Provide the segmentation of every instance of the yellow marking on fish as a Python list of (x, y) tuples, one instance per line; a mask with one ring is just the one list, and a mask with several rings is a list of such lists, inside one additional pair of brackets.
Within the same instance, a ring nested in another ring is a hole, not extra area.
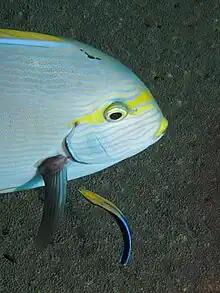
[(118, 209), (118, 207), (108, 200), (95, 193), (85, 189), (79, 189), (80, 192), (83, 196), (96, 205), (100, 206), (111, 212), (116, 213), (118, 212), (119, 214), (123, 213)]
[(22, 31), (16, 30), (4, 29), (0, 29), (0, 37), (3, 38), (16, 38), (28, 40), (38, 40), (45, 41), (60, 42), (64, 42), (64, 40), (58, 37), (52, 36), (50, 35), (33, 32)]
[(98, 201), (99, 199), (99, 197), (94, 193), (90, 191), (83, 189), (78, 190), (86, 197), (91, 200)]
[[(138, 115), (148, 110), (150, 110), (155, 107), (154, 106), (153, 104), (145, 104), (147, 103), (152, 101), (153, 99), (152, 95), (149, 90), (145, 90), (147, 91), (143, 91), (139, 96), (130, 101), (125, 101), (125, 102), (128, 107), (130, 111), (129, 110), (128, 116)], [(106, 121), (103, 115), (103, 114), (105, 110), (112, 102), (107, 105), (105, 105), (94, 112), (85, 116), (79, 118), (72, 121), (69, 126), (71, 127), (73, 125), (77, 123), (77, 124), (84, 123), (93, 123), (98, 124), (103, 123)], [(140, 107), (137, 110), (136, 107)], [(146, 105), (141, 106), (143, 104), (144, 104)]]
[(161, 135), (164, 133), (168, 126), (168, 120), (163, 116), (162, 120), (160, 124), (160, 126), (158, 130), (154, 136), (155, 140), (156, 139)]

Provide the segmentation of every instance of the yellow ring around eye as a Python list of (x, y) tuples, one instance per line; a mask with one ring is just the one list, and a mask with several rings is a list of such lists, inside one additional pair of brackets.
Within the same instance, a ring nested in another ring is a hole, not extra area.
[[(154, 106), (152, 103), (153, 99), (152, 95), (149, 90), (146, 90), (142, 92), (138, 96), (131, 100), (126, 100), (125, 98), (125, 102), (114, 102), (108, 106), (104, 105), (98, 109), (94, 112), (84, 116), (80, 117), (78, 117), (70, 122), (67, 126), (71, 127), (77, 122), (78, 124), (82, 123), (95, 124), (100, 124), (105, 122), (106, 121), (111, 122), (115, 122), (119, 121), (123, 119), (129, 115), (137, 115), (141, 114), (146, 111), (151, 110)], [(118, 114), (120, 115), (120, 119), (116, 120), (112, 120), (109, 116), (107, 110), (112, 109), (113, 107), (114, 109), (113, 113), (115, 113), (116, 108), (119, 108), (119, 110), (122, 115)], [(107, 113), (107, 115), (104, 114)]]
[(122, 120), (128, 115), (129, 111), (127, 105), (123, 103), (119, 102), (115, 102), (108, 107), (107, 108), (104, 112), (104, 117), (106, 121), (111, 122), (117, 122)]

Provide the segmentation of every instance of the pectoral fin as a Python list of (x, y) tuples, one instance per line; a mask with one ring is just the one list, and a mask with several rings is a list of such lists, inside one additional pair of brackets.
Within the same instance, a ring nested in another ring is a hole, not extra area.
[(92, 192), (84, 189), (80, 189), (81, 194), (90, 202), (95, 205), (100, 207), (111, 214), (115, 219), (121, 231), (122, 232), (124, 245), (122, 253), (120, 259), (121, 264), (125, 265), (129, 264), (131, 256), (132, 239), (131, 235), (131, 231), (128, 223), (125, 217), (121, 211), (111, 202), (104, 198), (99, 195)]
[(44, 203), (43, 214), (37, 237), (36, 238), (36, 245), (38, 250), (44, 249), (51, 241), (54, 234), (58, 228), (62, 218), (64, 210), (66, 200), (67, 188), (67, 171), (66, 164), (67, 158), (61, 155), (56, 155), (58, 156), (51, 157), (43, 161), (39, 168), (39, 171), (43, 178), (45, 185), (45, 198)]

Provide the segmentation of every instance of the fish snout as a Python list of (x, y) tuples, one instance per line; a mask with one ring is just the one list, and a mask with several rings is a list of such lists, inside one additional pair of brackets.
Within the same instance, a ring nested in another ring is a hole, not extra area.
[(155, 139), (157, 139), (164, 135), (168, 127), (168, 120), (163, 116), (161, 121), (160, 124), (160, 125), (157, 131), (154, 136)]

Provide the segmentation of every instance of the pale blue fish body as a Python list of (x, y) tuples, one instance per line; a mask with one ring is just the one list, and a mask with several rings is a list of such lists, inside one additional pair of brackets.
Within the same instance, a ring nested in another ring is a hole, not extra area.
[[(71, 122), (79, 120), (83, 117), (88, 117), (97, 110), (116, 101), (129, 102), (139, 97), (147, 88), (135, 74), (118, 61), (102, 52), (90, 46), (77, 41), (71, 40), (52, 41), (27, 39), (4, 35), (4, 30), (0, 30), (0, 183), (0, 193), (8, 192), (44, 186), (43, 178), (36, 173), (38, 165), (46, 158), (59, 154), (66, 155), (63, 144), (64, 139), (72, 128)], [(164, 117), (155, 100), (152, 98), (152, 109), (144, 111), (138, 115), (129, 115), (123, 120), (116, 122), (91, 123), (83, 122), (77, 125), (71, 144), (72, 150), (78, 162), (69, 160), (68, 173), (68, 180), (88, 175), (104, 169), (117, 163), (142, 151), (160, 139), (163, 133), (156, 138), (153, 137), (164, 121)], [(88, 54), (96, 58), (88, 58)]]

